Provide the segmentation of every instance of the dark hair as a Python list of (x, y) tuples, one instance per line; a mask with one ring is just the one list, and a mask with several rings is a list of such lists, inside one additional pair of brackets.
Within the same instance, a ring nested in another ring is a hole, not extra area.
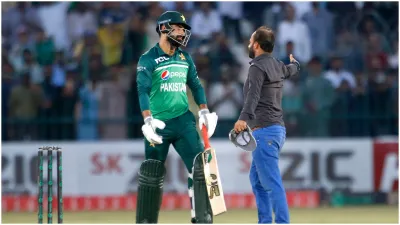
[(316, 63), (321, 64), (322, 63), (322, 59), (318, 56), (313, 56), (311, 60), (309, 61), (310, 65), (312, 63)]
[(263, 51), (270, 53), (273, 51), (274, 47), (275, 38), (274, 33), (271, 29), (265, 26), (261, 26), (255, 31), (254, 38), (254, 42), (257, 42), (260, 46)]
[(26, 49), (23, 50), (23, 55), (27, 54), (32, 55), (32, 54), (31, 50), (26, 48)]

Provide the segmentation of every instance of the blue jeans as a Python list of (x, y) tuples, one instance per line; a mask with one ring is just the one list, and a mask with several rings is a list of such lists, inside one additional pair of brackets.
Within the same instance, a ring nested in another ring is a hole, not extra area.
[(286, 130), (284, 126), (277, 125), (267, 127), (258, 129), (253, 132), (254, 137), (257, 142), (257, 149), (252, 153), (253, 159), (250, 171), (250, 180), (255, 197), (258, 211), (258, 223), (272, 223), (272, 210), (275, 215), (275, 223), (289, 223), (289, 211), (285, 191), (279, 169), (278, 163), (280, 150), (283, 147), (286, 136)]

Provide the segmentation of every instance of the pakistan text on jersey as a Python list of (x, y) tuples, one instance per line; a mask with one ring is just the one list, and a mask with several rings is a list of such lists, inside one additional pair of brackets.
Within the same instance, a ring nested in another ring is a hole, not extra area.
[(162, 85), (161, 83), (160, 90), (162, 92), (186, 92), (186, 84), (184, 83), (163, 83)]

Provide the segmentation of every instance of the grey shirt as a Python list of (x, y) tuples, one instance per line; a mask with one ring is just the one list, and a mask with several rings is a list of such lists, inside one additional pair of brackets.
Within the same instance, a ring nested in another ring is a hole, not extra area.
[(243, 88), (244, 94), (244, 105), (240, 115), (239, 119), (246, 121), (251, 128), (258, 127), (265, 127), (273, 125), (280, 125), (284, 126), (282, 106), (281, 108), (283, 80), (297, 74), (300, 70), (300, 66), (298, 62), (285, 65), (283, 62), (276, 59), (269, 53), (265, 53), (258, 56), (251, 61), (248, 76)]

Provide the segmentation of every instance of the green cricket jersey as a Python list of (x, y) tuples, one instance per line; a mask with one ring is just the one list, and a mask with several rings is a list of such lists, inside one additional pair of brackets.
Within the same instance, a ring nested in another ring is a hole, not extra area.
[(189, 110), (188, 100), (186, 90), (186, 83), (192, 91), (195, 101), (198, 105), (202, 104), (206, 104), (206, 99), (204, 90), (198, 78), (196, 68), (190, 55), (179, 48), (175, 51), (174, 55), (170, 56), (163, 51), (157, 42), (155, 46), (146, 52), (140, 57), (137, 68), (137, 80), (139, 100), (141, 111), (150, 110), (154, 118), (165, 121), (180, 116)]

